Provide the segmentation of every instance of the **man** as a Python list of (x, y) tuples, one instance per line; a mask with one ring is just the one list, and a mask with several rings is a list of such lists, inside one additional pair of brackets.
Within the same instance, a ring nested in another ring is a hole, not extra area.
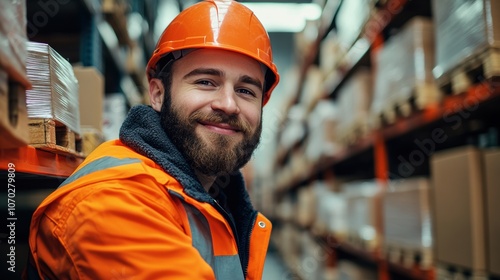
[(56, 191), (43, 201), (33, 215), (29, 240), (31, 255), (26, 276), (30, 279), (227, 279), (261, 279), (271, 228), (270, 222), (252, 207), (239, 169), (249, 160), (260, 139), (262, 108), (280, 79), (276, 67), (273, 63), (270, 42), (266, 31), (252, 12), (235, 1), (212, 1), (198, 3), (181, 12), (164, 31), (147, 66), (151, 106), (140, 105), (132, 108), (122, 126), (119, 140), (109, 141), (98, 147)]

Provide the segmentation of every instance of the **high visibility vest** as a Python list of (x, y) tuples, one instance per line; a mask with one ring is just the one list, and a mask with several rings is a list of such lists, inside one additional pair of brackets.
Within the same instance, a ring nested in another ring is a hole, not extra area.
[(237, 242), (231, 223), (225, 218), (223, 209), (217, 209), (217, 203), (202, 202), (188, 195), (176, 179), (166, 173), (152, 160), (136, 153), (117, 140), (105, 143), (88, 156), (82, 165), (53, 193), (44, 200), (33, 215), (29, 239), (31, 255), (31, 276), (37, 275), (42, 279), (196, 279), (234, 280), (239, 279), (261, 279), (271, 230), (271, 222), (258, 212), (253, 221), (253, 229), (249, 232), (248, 267), (242, 268)]

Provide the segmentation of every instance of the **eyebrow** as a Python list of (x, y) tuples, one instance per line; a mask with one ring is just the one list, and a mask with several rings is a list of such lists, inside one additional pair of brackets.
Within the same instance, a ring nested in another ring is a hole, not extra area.
[[(224, 72), (220, 70), (212, 68), (198, 68), (186, 74), (183, 78), (186, 79), (193, 76), (200, 75), (208, 75), (222, 77), (224, 76)], [(263, 90), (263, 85), (261, 81), (257, 79), (251, 77), (247, 75), (243, 75), (239, 80), (241, 82), (253, 85)]]

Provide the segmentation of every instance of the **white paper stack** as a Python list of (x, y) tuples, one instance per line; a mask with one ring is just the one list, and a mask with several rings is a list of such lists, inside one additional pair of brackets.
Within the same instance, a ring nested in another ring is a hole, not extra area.
[(27, 66), (27, 71), (28, 77), (33, 85), (32, 89), (27, 91), (27, 106), (29, 118), (36, 118), (53, 119), (60, 122), (76, 133), (80, 134), (79, 92), (78, 87), (78, 82), (76, 78), (71, 64), (47, 44), (35, 42), (28, 42), (27, 47), (28, 51)]

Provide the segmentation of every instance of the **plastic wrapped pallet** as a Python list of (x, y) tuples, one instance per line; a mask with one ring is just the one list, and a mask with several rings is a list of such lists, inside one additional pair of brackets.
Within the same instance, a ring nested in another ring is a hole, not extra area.
[(309, 162), (318, 163), (320, 164), (327, 159), (332, 157), (340, 150), (341, 146), (336, 136), (336, 126), (339, 120), (338, 109), (336, 103), (331, 100), (320, 100), (308, 117), (307, 121), (308, 133), (308, 137), (306, 140), (305, 156)]
[(329, 189), (324, 182), (317, 181), (315, 185), (315, 190), (317, 198), (317, 202), (316, 207), (317, 217), (315, 222), (320, 224), (318, 228), (324, 228), (327, 234), (333, 234), (338, 241), (343, 241), (347, 238), (348, 222), (346, 207), (346, 200), (344, 195), (339, 192), (335, 192)]
[(317, 202), (315, 191), (313, 185), (307, 185), (301, 187), (297, 192), (297, 200), (295, 219), (298, 225), (302, 227), (308, 227), (312, 226), (315, 220), (316, 216), (316, 208), (315, 206)]
[(31, 119), (49, 119), (60, 122), (75, 133), (80, 134), (80, 123), (79, 104), (78, 83), (71, 64), (47, 44), (35, 42), (28, 42), (27, 74), (33, 86), (27, 93), (27, 101), (28, 117)]
[(323, 84), (324, 76), (322, 72), (319, 67), (315, 66), (310, 66), (307, 70), (302, 91), (300, 94), (300, 99), (299, 101), (303, 106), (305, 110), (306, 114), (309, 114), (315, 106), (319, 100), (323, 98), (325, 94), (323, 90)]
[(25, 89), (31, 86), (26, 74), (26, 43), (27, 39), (26, 30), (26, 2), (21, 0), (17, 1), (0, 1), (0, 136), (0, 148), (14, 148), (27, 145), (29, 141), (27, 109), (26, 108), (26, 96)]
[(350, 0), (348, 1), (342, 1), (337, 14), (335, 18), (338, 40), (344, 52), (351, 48), (354, 43), (362, 33), (364, 27), (370, 16), (374, 6), (373, 0)]
[[(500, 48), (500, 2), (493, 0), (432, 0), (433, 16), (436, 26), (436, 64), (433, 72), (436, 79), (441, 80), (446, 79), (449, 74), (465, 62), (483, 53), (489, 48)], [(485, 63), (493, 62), (489, 59), (485, 59)], [(498, 53), (495, 58), (498, 62)], [(500, 74), (498, 71), (496, 75)]]
[(420, 256), (420, 267), (425, 268), (429, 268), (432, 264), (432, 232), (429, 196), (429, 178), (420, 177), (418, 178), (410, 178), (403, 180), (395, 180), (391, 181), (387, 189), (383, 194), (382, 199), (382, 212), (384, 236), (384, 249), (389, 256), (391, 261), (399, 261), (402, 257), (407, 265), (413, 265), (416, 256)]
[(343, 188), (344, 196), (346, 200), (346, 205), (348, 236), (349, 243), (356, 247), (370, 252), (376, 250), (380, 244), (381, 230), (379, 222), (381, 213), (380, 202), (381, 187), (377, 181), (356, 181), (344, 183)]
[(433, 77), (432, 70), (434, 66), (434, 33), (432, 20), (420, 17), (415, 17), (406, 24), (400, 31), (390, 38), (376, 56), (374, 84), (374, 96), (371, 108), (371, 126), (376, 127), (380, 126), (380, 116), (390, 123), (395, 120), (396, 108), (404, 115), (408, 115), (411, 111), (412, 99), (419, 110), (432, 103), (440, 101), (440, 94)]
[(305, 137), (306, 133), (306, 115), (304, 106), (301, 104), (296, 104), (290, 108), (282, 133), (279, 140), (280, 149), (290, 150), (299, 142)]
[(332, 30), (321, 42), (319, 48), (319, 66), (324, 76), (328, 75), (329, 73), (334, 72), (337, 68), (340, 61), (344, 54), (341, 49), (340, 44), (338, 38)]
[(30, 82), (26, 74), (26, 63), (27, 53), (26, 49), (27, 35), (26, 27), (27, 23), (26, 16), (26, 0), (5, 0), (0, 2), (0, 68), (5, 69), (9, 76), (9, 78), (19, 83), (25, 88), (30, 88)]
[(339, 90), (338, 99), (339, 119), (336, 131), (337, 137), (341, 143), (347, 145), (351, 144), (368, 132), (368, 118), (369, 110), (372, 98), (372, 74), (369, 68), (364, 67), (358, 69), (345, 83)]

